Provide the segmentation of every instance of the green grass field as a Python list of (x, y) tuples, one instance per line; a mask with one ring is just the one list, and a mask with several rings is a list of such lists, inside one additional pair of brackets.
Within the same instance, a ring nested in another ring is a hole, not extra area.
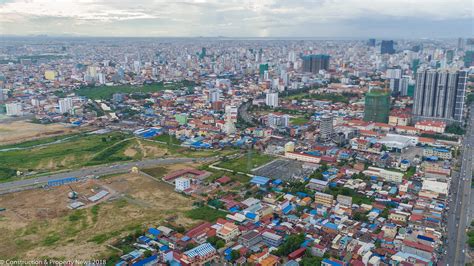
[[(130, 160), (142, 160), (146, 158), (159, 158), (169, 156), (194, 158), (229, 155), (238, 152), (235, 150), (194, 150), (176, 145), (179, 141), (173, 137), (170, 142), (174, 145), (160, 143), (148, 140), (137, 138), (129, 134), (118, 132), (113, 132), (107, 134), (99, 135), (95, 135), (83, 133), (60, 136), (24, 142), (19, 144), (0, 146), (0, 150), (14, 148), (27, 148), (18, 150), (0, 151), (0, 182), (5, 182), (12, 181), (18, 171), (25, 173), (34, 172), (38, 174), (83, 167)], [(170, 138), (166, 136), (162, 139), (169, 142)], [(51, 144), (43, 146), (36, 145), (51, 143)], [(53, 143), (58, 140), (64, 140), (59, 143)]]
[(203, 220), (211, 222), (215, 222), (218, 218), (225, 218), (227, 214), (226, 212), (219, 210), (217, 210), (207, 206), (202, 206), (188, 211), (184, 214), (189, 218), (199, 220)]
[[(12, 171), (18, 170), (24, 172), (36, 171), (37, 172), (46, 172), (54, 170), (59, 170), (77, 168), (82, 166), (102, 164), (117, 161), (133, 159), (124, 155), (123, 152), (130, 143), (130, 140), (124, 140), (132, 135), (125, 134), (116, 132), (103, 135), (96, 135), (78, 134), (63, 142), (46, 146), (36, 147), (29, 149), (0, 152), (0, 163), (2, 170), (0, 173), (0, 182), (10, 180)], [(37, 144), (53, 142), (58, 137), (54, 137), (37, 141), (22, 143), (15, 145), (9, 145), (9, 147), (30, 147)]]
[(23, 142), (16, 144), (2, 145), (0, 146), (0, 150), (14, 148), (27, 148), (35, 146), (40, 145), (51, 143), (68, 138), (74, 138), (72, 137), (77, 136), (81, 133), (74, 133), (72, 134), (68, 134), (57, 136), (28, 141)]
[(257, 167), (265, 164), (275, 159), (275, 157), (269, 155), (253, 152), (252, 153), (250, 161), (250, 166), (248, 163), (248, 155), (246, 154), (243, 156), (238, 158), (220, 162), (217, 166), (218, 167), (229, 169), (238, 172), (245, 172), (250, 173), (251, 170)]
[(75, 92), (80, 96), (84, 96), (91, 99), (108, 99), (112, 98), (112, 95), (116, 93), (123, 93), (127, 94), (134, 93), (152, 93), (164, 90), (172, 90), (179, 89), (183, 87), (188, 87), (192, 86), (192, 83), (185, 81), (168, 84), (158, 83), (149, 85), (137, 86), (128, 85), (112, 86), (90, 87), (83, 87)]
[(164, 142), (168, 144), (180, 145), (181, 143), (181, 141), (177, 139), (174, 135), (172, 136), (171, 136), (167, 134), (161, 134), (163, 135), (159, 135), (152, 138), (154, 140)]
[(303, 125), (309, 122), (309, 119), (307, 119), (303, 117), (295, 117), (290, 119), (290, 123), (293, 125)]

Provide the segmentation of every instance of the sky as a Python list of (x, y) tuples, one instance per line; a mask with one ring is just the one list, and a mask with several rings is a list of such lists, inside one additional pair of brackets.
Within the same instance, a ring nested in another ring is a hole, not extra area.
[(214, 37), (218, 36), (235, 37), (348, 37), (363, 38), (368, 37), (423, 38), (474, 37), (474, 0), (0, 0), (0, 35), (52, 35), (139, 37)]

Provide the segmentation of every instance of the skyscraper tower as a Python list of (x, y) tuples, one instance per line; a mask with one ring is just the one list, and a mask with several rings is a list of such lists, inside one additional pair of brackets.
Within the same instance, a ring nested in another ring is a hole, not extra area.
[(330, 55), (319, 54), (317, 55), (312, 55), (304, 56), (303, 59), (303, 70), (304, 72), (319, 73), (320, 70), (327, 70), (329, 69), (329, 65)]
[(271, 91), (266, 94), (266, 102), (265, 100), (266, 105), (271, 107), (273, 108), (278, 107), (278, 92), (273, 92)]
[(381, 45), (381, 54), (394, 54), (395, 52), (394, 45), (394, 41), (392, 40), (382, 40)]
[(323, 114), (325, 115), (321, 116), (320, 123), (320, 139), (323, 141), (330, 141), (333, 136), (333, 131), (334, 133), (333, 126), (333, 118), (331, 114)]
[(364, 120), (367, 121), (386, 123), (388, 122), (388, 118), (390, 110), (390, 95), (388, 91), (382, 90), (376, 90), (374, 89), (370, 91), (365, 95), (365, 101)]
[(425, 70), (423, 71), (419, 71), (416, 75), (416, 85), (414, 97), (413, 113), (416, 117), (431, 118), (461, 122), (463, 118), (465, 94), (467, 77), (467, 71)]
[(376, 43), (376, 39), (372, 38), (368, 40), (367, 45), (371, 47), (375, 47)]
[(465, 44), (464, 39), (462, 38), (458, 38), (457, 49), (461, 51), (464, 50)]

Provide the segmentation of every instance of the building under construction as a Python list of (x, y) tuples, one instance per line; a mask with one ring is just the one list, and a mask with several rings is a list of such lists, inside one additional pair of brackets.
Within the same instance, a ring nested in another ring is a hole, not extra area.
[(370, 91), (365, 95), (365, 101), (364, 120), (367, 121), (386, 123), (388, 122), (388, 120), (390, 109), (390, 95), (388, 91), (382, 90), (376, 90), (374, 89)]

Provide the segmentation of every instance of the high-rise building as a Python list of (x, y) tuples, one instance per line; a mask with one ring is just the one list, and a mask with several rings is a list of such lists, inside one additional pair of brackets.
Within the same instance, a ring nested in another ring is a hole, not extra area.
[(394, 45), (394, 41), (392, 40), (382, 40), (381, 45), (381, 54), (394, 54), (395, 52)]
[(266, 102), (265, 100), (266, 105), (272, 107), (272, 108), (277, 107), (278, 107), (278, 92), (268, 92), (266, 95)]
[(140, 74), (141, 66), (141, 62), (139, 61), (134, 61), (133, 63), (133, 67), (134, 73), (138, 74), (139, 72)]
[(69, 113), (72, 109), (73, 105), (72, 100), (72, 98), (62, 98), (64, 99), (59, 99), (59, 111), (62, 115), (64, 113)]
[(451, 64), (453, 62), (454, 56), (454, 50), (447, 50), (445, 56), (446, 62), (447, 64)]
[(400, 79), (400, 83), (399, 90), (401, 96), (408, 96), (409, 92), (408, 92), (410, 84), (411, 79), (410, 76), (406, 76), (406, 75)]
[(7, 97), (3, 90), (3, 89), (0, 88), (0, 103), (2, 103), (6, 101)]
[(303, 70), (304, 72), (319, 73), (320, 70), (327, 70), (329, 69), (329, 65), (330, 55), (319, 54), (317, 55), (313, 55), (303, 56)]
[(420, 60), (418, 59), (413, 59), (412, 62), (411, 67), (414, 73), (416, 73), (418, 69), (420, 64)]
[(11, 116), (19, 116), (23, 115), (22, 103), (9, 103), (5, 105), (6, 107), (6, 115)]
[(288, 127), (289, 125), (289, 115), (286, 114), (280, 115), (272, 113), (269, 113), (267, 117), (267, 124), (268, 126), (273, 128), (284, 127)]
[(320, 119), (320, 139), (324, 141), (327, 141), (332, 139), (334, 131), (333, 126), (333, 118), (331, 114), (324, 114)]
[(466, 71), (429, 70), (428, 70), (418, 72), (416, 78), (416, 82), (413, 111), (414, 116), (422, 118), (436, 118), (444, 120), (449, 120), (461, 122), (463, 118), (465, 95), (467, 75)]
[(237, 122), (238, 111), (238, 107), (234, 105), (226, 105), (225, 108), (225, 116), (233, 122)]
[(466, 51), (464, 57), (464, 65), (465, 67), (469, 67), (474, 66), (474, 51)]
[(263, 76), (266, 70), (267, 72), (269, 68), (268, 64), (260, 64), (259, 67), (259, 72), (260, 76), (262, 76), (263, 78)]
[(202, 47), (201, 54), (200, 52), (199, 56), (202, 60), (206, 55), (206, 48), (204, 47)]
[(219, 101), (220, 97), (220, 93), (219, 89), (211, 89), (209, 92), (209, 102), (212, 103), (218, 101)]
[(372, 38), (368, 40), (367, 45), (371, 47), (375, 47), (376, 45), (376, 39)]
[(384, 90), (379, 90), (373, 89), (367, 93), (366, 93), (365, 97), (365, 101), (364, 120), (367, 121), (386, 123), (388, 122), (388, 118), (390, 110), (390, 93)]
[(399, 68), (395, 68), (391, 69), (387, 69), (386, 74), (386, 78), (389, 79), (389, 86), (392, 93), (392, 95), (398, 95), (400, 92), (400, 82), (402, 74), (402, 70)]
[(465, 45), (464, 40), (463, 38), (458, 38), (457, 49), (461, 51), (464, 50)]
[(295, 51), (291, 51), (289, 52), (288, 61), (291, 62), (295, 62), (296, 60), (296, 53)]

